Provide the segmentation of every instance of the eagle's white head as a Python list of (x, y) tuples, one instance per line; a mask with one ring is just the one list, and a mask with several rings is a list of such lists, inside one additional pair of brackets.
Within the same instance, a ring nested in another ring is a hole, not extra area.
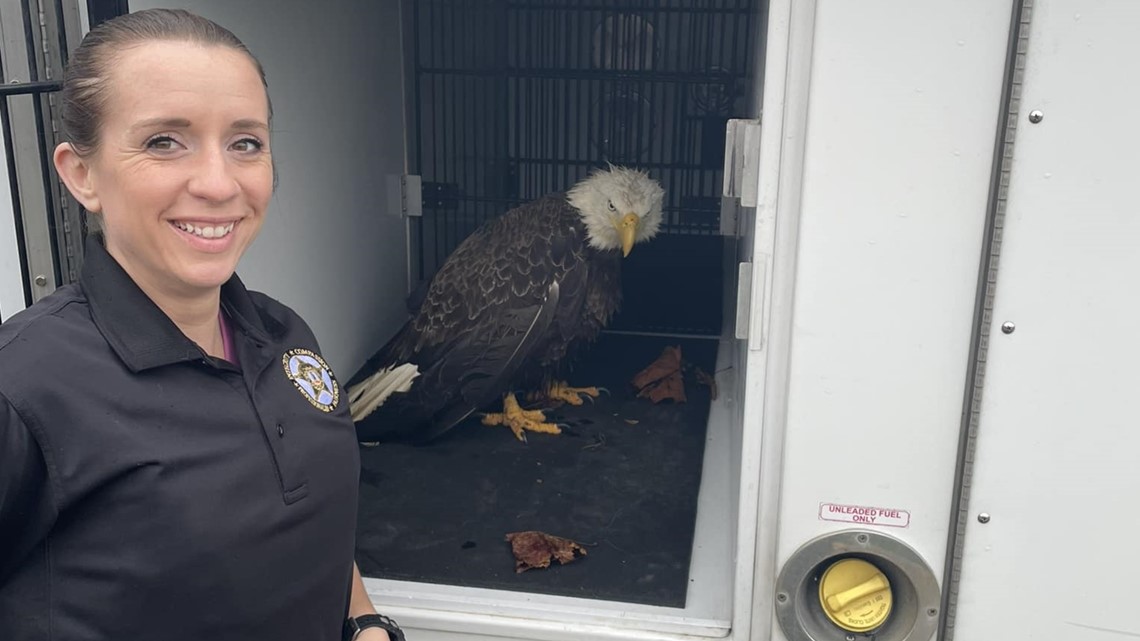
[(627, 168), (610, 165), (608, 169), (599, 169), (577, 183), (567, 193), (567, 201), (580, 212), (587, 230), (589, 244), (596, 249), (603, 250), (620, 249), (626, 257), (635, 243), (651, 239), (659, 230), (662, 220), (662, 208), (664, 191), (658, 183), (649, 177), (647, 173)]

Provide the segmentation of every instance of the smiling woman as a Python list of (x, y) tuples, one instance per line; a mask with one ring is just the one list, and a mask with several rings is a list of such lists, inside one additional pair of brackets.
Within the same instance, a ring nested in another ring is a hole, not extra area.
[(220, 325), (215, 321), (220, 287), (234, 272), (238, 261), (261, 227), (272, 191), (272, 166), (269, 146), (268, 101), (257, 70), (247, 54), (229, 48), (178, 41), (159, 41), (140, 44), (119, 55), (107, 81), (106, 111), (97, 145), (84, 153), (67, 142), (59, 146), (54, 157), (62, 179), (84, 207), (102, 218), (107, 250), (142, 290), (212, 356), (222, 356)]
[(151, 10), (125, 16), (93, 29), (75, 53), (63, 87), (65, 139), (54, 151), (55, 168), (72, 194), (100, 223), (101, 233), (88, 239), (81, 282), (61, 288), (0, 327), (0, 638), (97, 640), (134, 638), (334, 640), (347, 634), (362, 641), (402, 636), (392, 622), (375, 614), (352, 563), (359, 457), (347, 406), (307, 324), (283, 304), (244, 287), (234, 270), (264, 222), (275, 181), (270, 144), (271, 110), (262, 68), (235, 36), (216, 24), (183, 11)]

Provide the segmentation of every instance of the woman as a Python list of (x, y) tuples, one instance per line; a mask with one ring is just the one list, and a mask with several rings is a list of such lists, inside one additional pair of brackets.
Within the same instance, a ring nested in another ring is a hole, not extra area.
[(306, 323), (279, 302), (245, 289), (233, 270), (262, 225), (274, 185), (270, 129), (271, 111), (262, 67), (234, 35), (208, 20), (181, 11), (153, 10), (127, 15), (91, 30), (72, 57), (62, 93), (65, 140), (53, 154), (62, 181), (103, 230), (88, 240), (80, 284), (65, 286), (0, 327), (0, 638), (10, 641), (36, 640), (225, 639), (386, 639), (395, 625), (374, 614), (353, 561), (359, 455), (346, 403)]

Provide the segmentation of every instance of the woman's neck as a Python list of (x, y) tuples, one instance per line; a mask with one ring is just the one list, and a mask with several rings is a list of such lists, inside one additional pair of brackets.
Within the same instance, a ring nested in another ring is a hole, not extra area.
[(219, 322), (220, 304), (220, 287), (194, 291), (173, 291), (169, 288), (138, 275), (128, 273), (140, 288), (186, 336), (212, 357), (224, 359), (224, 343)]
[(164, 302), (157, 300), (155, 302), (183, 333), (212, 357), (225, 358), (224, 343), (219, 322), (220, 298), (220, 290), (215, 290), (209, 298), (191, 300), (181, 299)]
[(164, 279), (162, 274), (157, 275), (145, 269), (135, 269), (136, 265), (130, 260), (126, 260), (112, 243), (105, 242), (108, 253), (114, 258), (135, 283), (172, 321), (181, 332), (212, 357), (225, 359), (225, 347), (220, 325), (220, 286), (211, 288), (193, 288), (174, 279)]

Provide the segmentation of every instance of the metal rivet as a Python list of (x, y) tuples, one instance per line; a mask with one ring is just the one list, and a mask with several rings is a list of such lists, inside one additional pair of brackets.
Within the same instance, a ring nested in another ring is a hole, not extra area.
[(1040, 123), (1043, 119), (1044, 115), (1042, 111), (1038, 110), (1034, 110), (1029, 113), (1028, 119), (1031, 123), (1035, 124)]
[(983, 512), (978, 515), (977, 519), (979, 522), (984, 524), (990, 522), (991, 516), (987, 513)]
[(849, 634), (845, 635), (845, 641), (855, 641), (856, 637), (852, 634)]
[(1012, 334), (1015, 330), (1015, 324), (1011, 321), (1005, 321), (1001, 326), (1001, 331), (1006, 334)]
[(785, 593), (781, 593), (776, 594), (776, 598), (778, 602), (783, 603), (787, 601), (789, 596)]
[(46, 286), (47, 280), (44, 275), (37, 275), (34, 280), (35, 284), (41, 287)]
[(931, 617), (933, 617), (937, 616), (938, 612), (937, 608), (929, 608), (927, 611), (927, 615)]
[(869, 537), (865, 534), (859, 534), (856, 538), (859, 543), (866, 543), (869, 539)]

